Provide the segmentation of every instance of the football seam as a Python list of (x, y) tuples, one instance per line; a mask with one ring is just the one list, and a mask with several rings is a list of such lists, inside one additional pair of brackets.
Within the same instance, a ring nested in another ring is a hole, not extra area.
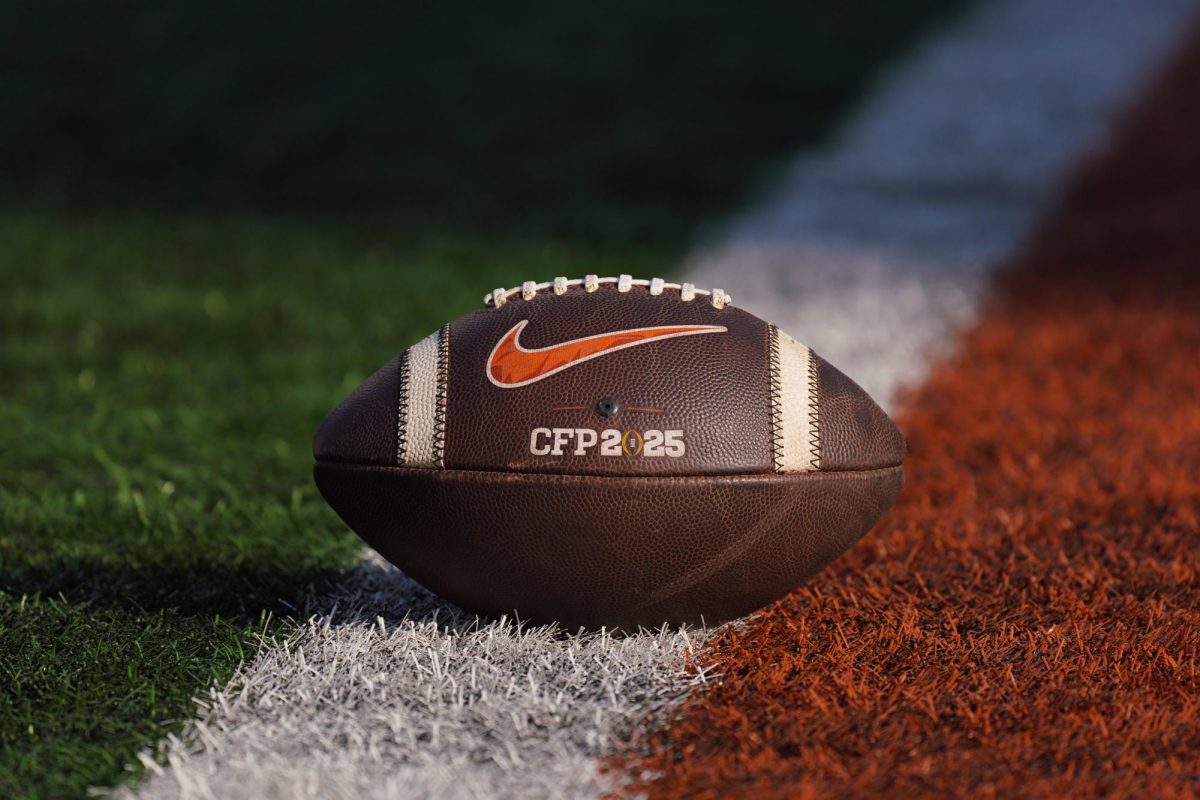
[(463, 478), (480, 480), (499, 479), (507, 482), (516, 479), (537, 479), (570, 481), (591, 480), (616, 481), (643, 481), (708, 482), (726, 480), (736, 481), (757, 479), (780, 480), (828, 480), (838, 478), (867, 478), (894, 472), (903, 473), (903, 463), (868, 469), (797, 472), (754, 472), (653, 475), (627, 475), (533, 472), (456, 468), (433, 470), (427, 468), (398, 465), (326, 460), (317, 460), (316, 466), (353, 470), (371, 471), (382, 470), (441, 476), (445, 479)]
[(435, 402), (435, 409), (432, 453), (434, 466), (441, 469), (444, 465), (444, 458), (449, 360), (450, 324), (446, 323), (442, 328), (439, 334)]
[(398, 404), (397, 459), (397, 464), (403, 464), (407, 443), (407, 420), (409, 369), (410, 351), (406, 350), (401, 355), (398, 368), (399, 372)]
[(809, 426), (810, 432), (809, 446), (813, 470), (821, 471), (820, 456), (820, 429), (821, 421), (818, 385), (819, 375), (816, 363), (816, 354), (809, 348), (808, 355), (809, 388), (811, 400), (807, 411), (811, 425)]
[(784, 473), (784, 444), (782, 434), (782, 383), (779, 363), (780, 355), (778, 339), (779, 329), (774, 325), (768, 325), (768, 372), (770, 401), (772, 458), (775, 473)]

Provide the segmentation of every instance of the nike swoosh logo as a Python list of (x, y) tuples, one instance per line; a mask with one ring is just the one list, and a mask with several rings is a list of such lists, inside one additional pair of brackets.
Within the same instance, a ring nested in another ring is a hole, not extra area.
[(487, 374), (490, 381), (500, 388), (513, 388), (528, 385), (573, 366), (609, 353), (660, 340), (685, 336), (727, 332), (724, 326), (694, 325), (662, 326), (632, 329), (581, 338), (542, 348), (528, 349), (520, 345), (519, 336), (530, 320), (522, 320), (506, 333), (493, 348), (487, 363)]

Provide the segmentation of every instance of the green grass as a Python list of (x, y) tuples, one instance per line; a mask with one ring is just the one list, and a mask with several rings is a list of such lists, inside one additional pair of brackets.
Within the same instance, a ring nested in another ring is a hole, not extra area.
[(167, 610), (139, 613), (132, 609), (105, 609), (53, 599), (3, 598), (0, 602), (0, 635), (5, 691), (0, 696), (0, 716), (5, 723), (0, 791), (6, 797), (79, 795), (88, 783), (111, 782), (121, 775), (131, 752), (162, 735), (164, 724), (183, 719), (193, 712), (191, 697), (182, 687), (201, 687), (210, 682), (227, 678), (231, 668), (245, 656), (244, 643), (256, 627), (207, 615), (193, 615)]
[(120, 779), (133, 754), (190, 715), (192, 697), (213, 680), (225, 680), (250, 649), (267, 613), (273, 616), (272, 634), (316, 591), (352, 564), (361, 545), (319, 498), (311, 481), (310, 435), (330, 407), (396, 351), (438, 327), (447, 318), (478, 307), (484, 290), (535, 275), (662, 271), (668, 252), (659, 248), (570, 246), (539, 240), (425, 238), (391, 243), (341, 228), (273, 221), (106, 218), (88, 221), (31, 217), (0, 220), (0, 275), (17, 278), (0, 300), (0, 685), (0, 796), (65, 796)]
[(861, 1), (829, 10), (773, 2), (690, 5), (686, 17), (646, 3), (571, 5), (529, 0), (516, 6), (425, 10), (380, 5), (370, 19), (333, 5), (131, 2), (71, 5), (19, 3), (0, 8), (0, 228), (0, 797), (71, 797), (138, 776), (127, 768), (137, 752), (187, 721), (194, 697), (252, 655), (258, 632), (285, 636), (308, 599), (353, 566), (361, 545), (317, 496), (311, 481), (310, 435), (328, 409), (396, 351), (478, 304), (488, 289), (561, 274), (664, 274), (674, 268), (694, 228), (739, 202), (781, 159), (826, 134), (880, 65), (956, 0)]

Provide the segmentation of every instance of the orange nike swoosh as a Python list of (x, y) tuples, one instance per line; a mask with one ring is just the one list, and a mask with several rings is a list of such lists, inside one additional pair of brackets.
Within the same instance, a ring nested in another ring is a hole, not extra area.
[(530, 384), (575, 365), (611, 352), (663, 339), (693, 335), (726, 332), (727, 328), (720, 326), (698, 325), (663, 326), (632, 329), (581, 338), (542, 348), (530, 349), (521, 346), (518, 337), (529, 321), (523, 319), (504, 335), (494, 348), (488, 360), (487, 372), (490, 382), (502, 388), (514, 388)]

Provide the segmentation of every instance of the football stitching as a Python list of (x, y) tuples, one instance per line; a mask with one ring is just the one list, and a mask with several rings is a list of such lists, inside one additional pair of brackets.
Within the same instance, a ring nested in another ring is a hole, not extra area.
[(539, 283), (532, 281), (525, 281), (522, 286), (509, 289), (498, 288), (483, 297), (484, 306), (500, 307), (519, 294), (524, 301), (533, 301), (539, 292), (552, 288), (554, 295), (562, 295), (571, 287), (582, 287), (587, 294), (597, 291), (601, 285), (614, 285), (620, 293), (628, 293), (633, 286), (646, 287), (651, 296), (660, 296), (665, 289), (678, 290), (681, 302), (690, 302), (697, 296), (709, 297), (713, 308), (722, 309), (733, 302), (731, 296), (717, 287), (710, 291), (696, 288), (692, 283), (678, 284), (664, 281), (659, 278), (647, 279), (636, 279), (626, 273), (616, 278), (588, 275), (581, 279), (567, 279), (561, 276), (552, 281)]
[(438, 350), (437, 381), (435, 400), (434, 432), (433, 441), (433, 458), (434, 466), (442, 468), (444, 460), (444, 449), (446, 425), (447, 388), (448, 380), (450, 329), (450, 324), (445, 324), (439, 332)]
[(409, 366), (410, 351), (406, 350), (401, 355), (399, 367), (398, 410), (397, 416), (398, 420), (397, 441), (397, 464), (403, 464), (407, 443)]
[(808, 364), (810, 401), (808, 410), (810, 435), (809, 446), (813, 470), (820, 470), (820, 414), (818, 398), (818, 372), (815, 355), (810, 348), (808, 352)]
[(780, 353), (778, 339), (779, 329), (774, 325), (770, 325), (768, 329), (770, 412), (771, 416), (771, 440), (772, 458), (776, 472), (780, 473), (784, 472), (784, 444), (782, 434), (783, 416), (782, 399), (782, 381), (780, 371)]

